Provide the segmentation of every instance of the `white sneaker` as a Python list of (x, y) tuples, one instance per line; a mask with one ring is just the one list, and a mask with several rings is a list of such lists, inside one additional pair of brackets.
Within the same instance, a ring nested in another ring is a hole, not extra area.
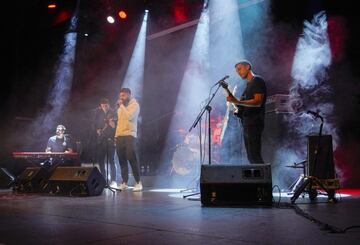
[(117, 188), (118, 187), (116, 182), (114, 181), (112, 181), (110, 185), (110, 187), (115, 188)]
[(131, 190), (134, 192), (141, 191), (143, 188), (141, 181), (137, 183), (136, 183), (133, 189)]
[(119, 187), (119, 188), (121, 191), (127, 189), (128, 187), (128, 185), (124, 182), (122, 182)]

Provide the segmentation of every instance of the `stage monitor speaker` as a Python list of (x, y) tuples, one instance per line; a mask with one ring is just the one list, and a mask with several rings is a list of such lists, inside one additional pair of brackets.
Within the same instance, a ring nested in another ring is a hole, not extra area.
[(15, 179), (15, 177), (5, 168), (0, 168), (0, 188), (6, 189), (10, 188), (13, 183), (14, 183)]
[[(308, 162), (307, 175), (316, 177), (320, 179), (335, 179), (335, 173), (333, 157), (333, 153), (332, 136), (330, 135), (322, 135), (320, 142), (320, 150), (318, 150), (319, 139), (319, 135), (309, 135), (308, 138)], [(316, 155), (318, 153), (316, 163), (315, 162)]]
[(46, 188), (47, 182), (51, 174), (50, 170), (44, 167), (28, 167), (16, 178), (15, 185), (15, 189), (17, 192), (36, 193), (41, 193), (46, 192)]
[(200, 184), (201, 203), (205, 206), (243, 205), (272, 205), (272, 187), (271, 164), (251, 164), (249, 165), (201, 165)]
[(49, 192), (56, 195), (81, 196), (96, 196), (102, 194), (102, 193), (106, 185), (105, 179), (96, 167), (58, 167), (54, 172), (50, 178), (48, 183), (49, 187)]

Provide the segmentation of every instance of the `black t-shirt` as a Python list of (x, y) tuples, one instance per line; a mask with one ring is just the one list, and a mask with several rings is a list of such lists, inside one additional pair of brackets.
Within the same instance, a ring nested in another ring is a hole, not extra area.
[(263, 100), (261, 106), (259, 107), (242, 107), (243, 112), (242, 113), (242, 123), (244, 126), (259, 125), (264, 124), (265, 105), (267, 92), (266, 89), (266, 85), (264, 79), (261, 77), (257, 75), (253, 77), (252, 81), (248, 82), (244, 92), (242, 96), (242, 99), (247, 100), (253, 99), (254, 98), (254, 94), (264, 94)]
[(103, 110), (99, 109), (96, 114), (95, 117), (95, 131), (99, 129), (101, 130), (101, 134), (97, 136), (97, 142), (100, 143), (105, 143), (107, 139), (112, 139), (114, 138), (116, 126), (113, 129), (109, 124), (109, 120), (112, 119), (116, 121), (117, 117), (115, 111), (111, 109), (106, 113)]
[(50, 149), (51, 152), (66, 152), (64, 151), (71, 149), (69, 148), (73, 148), (72, 145), (70, 136), (68, 135), (62, 138), (58, 138), (55, 134), (55, 136), (50, 137), (47, 144), (47, 148)]

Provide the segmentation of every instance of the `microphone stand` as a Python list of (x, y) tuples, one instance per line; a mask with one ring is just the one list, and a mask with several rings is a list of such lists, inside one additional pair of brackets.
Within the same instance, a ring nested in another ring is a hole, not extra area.
[[(201, 109), (199, 113), (189, 130), (190, 133), (192, 129), (195, 128), (201, 119), (203, 115), (207, 110), (208, 114), (208, 135), (209, 133), (208, 140), (208, 164), (211, 165), (211, 112), (212, 108), (210, 105), (217, 92), (221, 86), (220, 82), (223, 80), (221, 80), (214, 85), (215, 87), (217, 84), (217, 87), (213, 94), (211, 96), (206, 105)], [(195, 195), (200, 194), (198, 191), (197, 193), (193, 193), (188, 195), (184, 195), (183, 198), (184, 198)], [(201, 155), (200, 157), (200, 167), (201, 165)], [(198, 182), (199, 180), (200, 176), (199, 178), (198, 176)], [(200, 137), (200, 142), (201, 142), (201, 138)], [(200, 143), (200, 148), (201, 146), (201, 144)]]
[(208, 152), (209, 156), (208, 160), (209, 165), (211, 165), (211, 127), (211, 120), (210, 116), (212, 108), (210, 105), (210, 104), (215, 96), (221, 85), (218, 81), (218, 83), (214, 85), (217, 85), (217, 88), (208, 101), (208, 103), (203, 107), (192, 125), (189, 130), (190, 133), (192, 129), (195, 128), (205, 112), (206, 110), (208, 113), (208, 117), (209, 115), (208, 122), (208, 131), (209, 135), (208, 142), (208, 147), (209, 151)]
[(108, 179), (109, 171), (109, 143), (113, 143), (111, 139), (109, 138), (107, 138), (106, 141), (106, 172), (105, 170), (106, 176), (106, 186), (103, 188), (108, 189), (109, 189), (114, 195), (115, 191), (121, 191), (120, 189), (113, 187), (112, 188), (109, 184), (109, 177)]

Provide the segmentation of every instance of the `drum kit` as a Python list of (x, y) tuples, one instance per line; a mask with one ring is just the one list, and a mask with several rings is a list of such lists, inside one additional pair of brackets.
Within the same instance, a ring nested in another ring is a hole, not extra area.
[[(171, 148), (172, 153), (171, 168), (170, 174), (174, 173), (182, 176), (189, 175), (194, 175), (199, 174), (200, 165), (201, 161), (200, 156), (200, 139), (199, 135), (191, 132), (187, 132), (185, 129), (179, 128), (181, 129), (173, 130), (179, 140), (175, 147)], [(214, 127), (212, 134), (212, 153), (213, 157), (212, 162), (216, 164), (220, 162), (220, 139), (222, 123), (217, 123), (216, 127)], [(204, 133), (201, 138), (202, 148), (207, 152), (207, 142)], [(204, 126), (203, 126), (205, 131), (205, 124)]]
[(171, 167), (170, 175), (174, 173), (182, 176), (189, 175), (195, 175), (200, 167), (200, 140), (198, 136), (191, 133), (187, 133), (184, 137), (183, 141), (175, 146), (172, 155), (171, 163), (172, 169)]

